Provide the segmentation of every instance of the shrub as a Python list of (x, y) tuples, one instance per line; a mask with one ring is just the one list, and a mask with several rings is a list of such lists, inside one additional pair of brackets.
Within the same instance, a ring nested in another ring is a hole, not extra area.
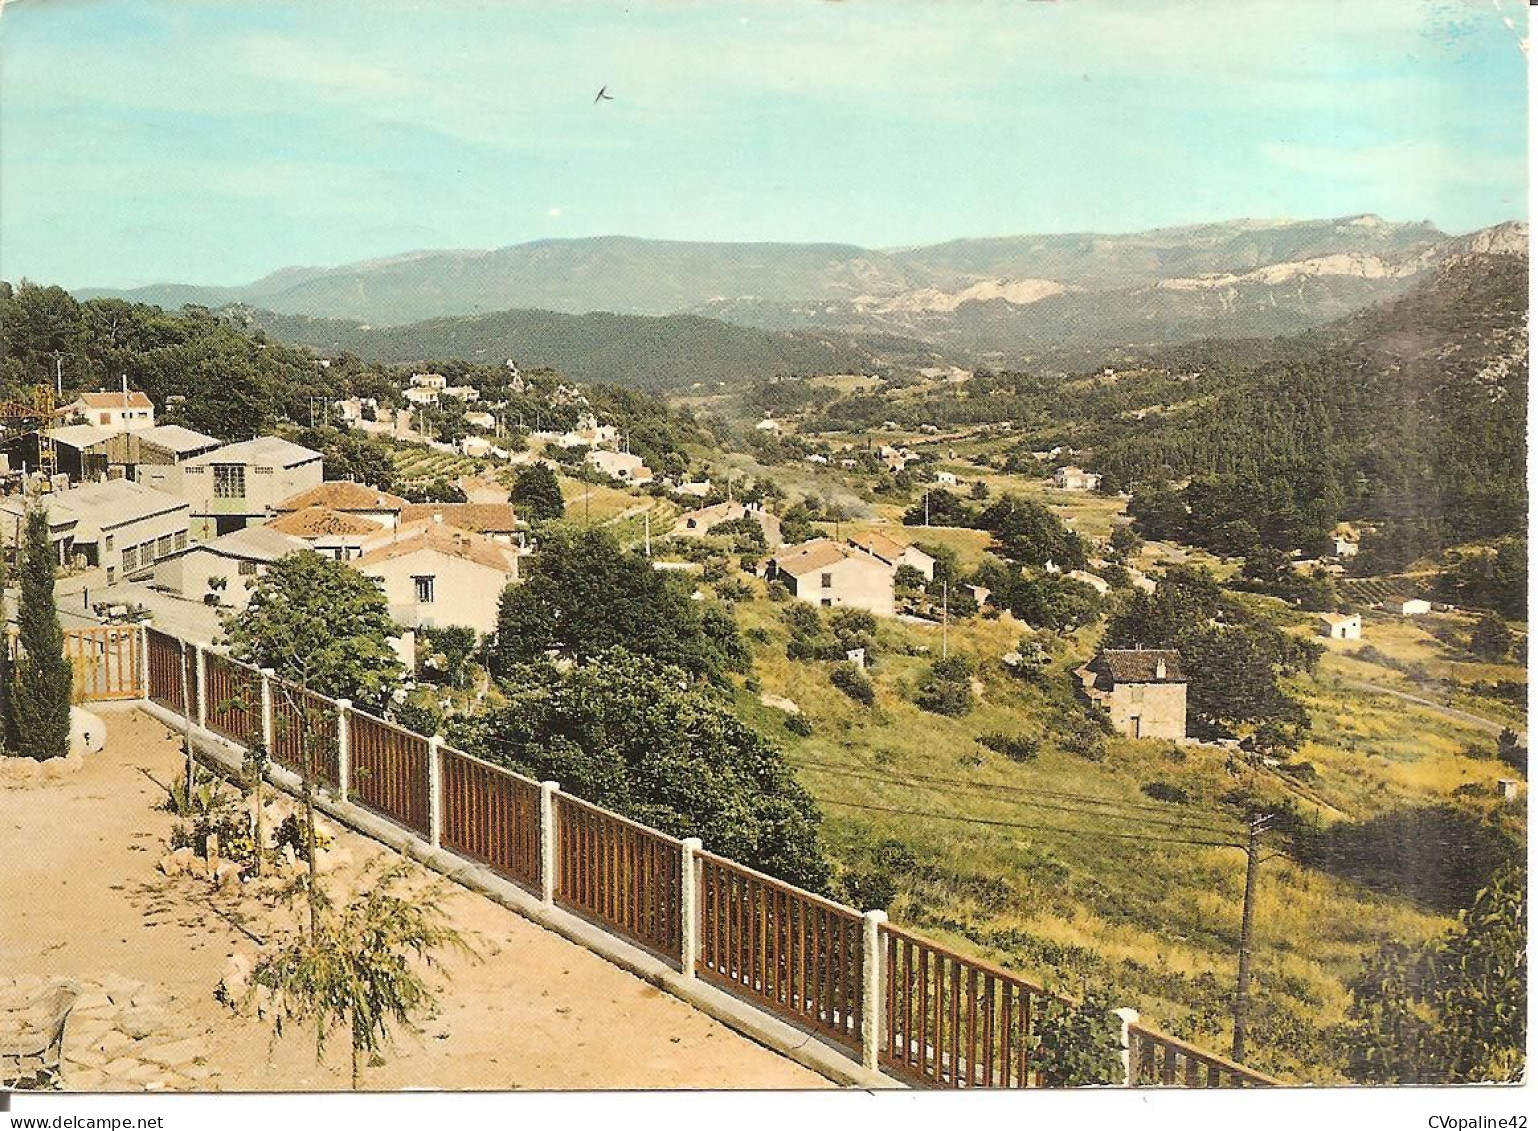
[(1150, 798), (1158, 801), (1179, 804), (1184, 804), (1190, 799), (1185, 789), (1175, 784), (1161, 781), (1156, 781), (1144, 784), (1141, 788), (1141, 792)]
[(1090, 719), (1076, 718), (1069, 722), (1060, 741), (1064, 751), (1092, 762), (1102, 761), (1106, 756), (1104, 731)]
[(850, 698), (864, 706), (871, 706), (875, 699), (875, 690), (873, 684), (858, 665), (846, 662), (835, 666), (830, 674), (831, 683)]
[(1120, 1083), (1124, 1077), (1120, 1057), (1120, 1021), (1093, 993), (1077, 1005), (1049, 1002), (1041, 1019), (1037, 1064), (1047, 1087), (1077, 1087)]
[(946, 716), (957, 717), (967, 714), (975, 704), (971, 683), (973, 664), (967, 657), (954, 656), (932, 662), (928, 675), (919, 686), (915, 701), (921, 709)]
[(977, 739), (979, 744), (1016, 762), (1025, 762), (1035, 759), (1039, 752), (1040, 743), (1038, 739), (1025, 735), (1008, 735), (1000, 733), (992, 733), (981, 736)]
[(784, 726), (791, 733), (803, 737), (810, 737), (813, 732), (813, 725), (809, 717), (802, 713), (787, 713)]
[(767, 586), (767, 600), (776, 603), (781, 603), (791, 600), (790, 590), (782, 582), (774, 581)]

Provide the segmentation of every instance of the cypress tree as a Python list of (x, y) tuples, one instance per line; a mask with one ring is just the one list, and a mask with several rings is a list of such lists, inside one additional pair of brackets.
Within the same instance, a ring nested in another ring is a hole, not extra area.
[(8, 577), (5, 548), (0, 540), (0, 754), (9, 753), (14, 748), (11, 705), (14, 673), (11, 661), (11, 625), (7, 593)]
[(63, 635), (54, 601), (54, 564), (46, 511), (32, 508), (27, 515), (24, 547), (19, 568), (20, 576), (18, 648), (10, 704), (10, 726), (15, 753), (41, 761), (68, 754), (73, 671), (64, 653)]

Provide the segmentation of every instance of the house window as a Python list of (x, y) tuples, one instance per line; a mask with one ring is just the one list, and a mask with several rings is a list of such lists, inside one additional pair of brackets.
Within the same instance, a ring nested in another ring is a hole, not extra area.
[(418, 604), (430, 603), (434, 602), (434, 584), (435, 578), (431, 576), (415, 576), (413, 580), (415, 591), (415, 599)]
[(122, 555), (122, 566), (125, 573), (133, 570), (137, 568), (139, 559), (137, 546), (124, 548)]
[(116, 569), (112, 566), (108, 566), (106, 569), (106, 578), (109, 585), (115, 582), (116, 578)]
[(111, 415), (108, 413), (101, 413), (99, 416), (99, 424), (104, 425), (110, 425), (111, 421)]
[(246, 577), (255, 576), (258, 571), (256, 562), (250, 561), (240, 561), (238, 565), (238, 572), (240, 576)]
[(245, 497), (246, 492), (245, 481), (245, 466), (241, 464), (215, 464), (214, 469), (214, 497), (219, 498), (236, 499)]
[(269, 475), (273, 474), (274, 470), (272, 467), (259, 466), (254, 469), (255, 474), (260, 475)]
[(109, 534), (105, 536), (104, 543), (104, 552), (110, 553), (112, 551), (114, 544), (114, 535)]
[(831, 598), (822, 598), (820, 602), (822, 607), (832, 607), (832, 602)]
[(821, 587), (825, 589), (831, 589), (833, 586), (833, 575), (829, 572), (825, 572), (821, 574)]
[(173, 536), (168, 534), (158, 538), (156, 549), (156, 559), (168, 556), (172, 552), (173, 546)]
[(174, 537), (174, 546), (177, 551), (184, 550), (188, 544), (188, 533), (185, 531), (178, 531)]

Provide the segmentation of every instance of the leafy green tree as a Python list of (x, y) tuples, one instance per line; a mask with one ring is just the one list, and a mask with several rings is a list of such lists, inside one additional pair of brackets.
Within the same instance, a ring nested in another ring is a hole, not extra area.
[[(353, 481), (366, 484), (383, 491), (392, 491), (395, 481), (395, 465), (388, 448), (380, 441), (366, 434), (349, 430), (336, 431), (328, 441), (319, 445), (324, 458), (324, 466), (328, 478)], [(309, 443), (302, 436), (300, 443)]]
[(971, 683), (976, 666), (969, 657), (958, 655), (934, 661), (918, 688), (915, 701), (921, 709), (934, 713), (953, 717), (967, 714), (973, 709), (975, 699)]
[(493, 672), (501, 678), (518, 665), (538, 660), (552, 650), (581, 660), (616, 647), (678, 666), (696, 676), (720, 677), (727, 670), (744, 670), (748, 654), (729, 612), (719, 606), (700, 607), (676, 577), (654, 569), (651, 561), (638, 551), (622, 549), (611, 533), (600, 528), (579, 529), (557, 526), (546, 531), (524, 581), (505, 589), (499, 607), (497, 636), (491, 651)]
[(928, 580), (921, 571), (912, 565), (905, 563), (897, 566), (894, 575), (894, 587), (898, 592), (913, 593), (923, 590)]
[(11, 747), (16, 754), (42, 761), (68, 754), (74, 670), (64, 653), (63, 635), (54, 600), (54, 551), (50, 540), (47, 512), (37, 507), (27, 510), (20, 574), (17, 649), (10, 703), (9, 731)]
[(1479, 620), (1470, 634), (1469, 651), (1479, 658), (1491, 661), (1504, 660), (1510, 653), (1515, 643), (1514, 635), (1501, 618), (1493, 613), (1487, 613)]
[(1126, 563), (1142, 549), (1143, 540), (1131, 525), (1121, 525), (1112, 530), (1109, 540), (1110, 555), (1115, 561)]
[(279, 558), (255, 584), (245, 611), (226, 623), (226, 637), (235, 657), (259, 667), (272, 667), (280, 677), (327, 696), (348, 698), (363, 709), (382, 711), (403, 678), (403, 668), (389, 641), (400, 630), (390, 616), (385, 596), (376, 581), (339, 562), (311, 551), (302, 551)]
[(557, 475), (547, 464), (533, 463), (520, 470), (515, 479), (510, 492), (510, 501), (518, 512), (532, 521), (543, 521), (563, 518), (565, 506)]
[(442, 659), (436, 669), (451, 687), (462, 689), (466, 686), (466, 680), (470, 661), (474, 658), (479, 646), (475, 630), (466, 626), (451, 625), (434, 628), (423, 628), (418, 633), (430, 660)]
[(1527, 982), (1527, 896), (1523, 871), (1516, 863), (1497, 872), (1445, 936), (1415, 950), (1397, 942), (1385, 943), (1351, 984), (1349, 1074), (1357, 1082), (1434, 1085), (1522, 1080), (1525, 1069)]
[(564, 789), (676, 836), (700, 835), (708, 848), (798, 885), (825, 892), (831, 875), (818, 836), (819, 815), (811, 798), (796, 782), (779, 751), (734, 715), (725, 692), (692, 685), (687, 671), (656, 659), (615, 649), (589, 658), (564, 673), (544, 663), (515, 666), (503, 676), (508, 706), (458, 723), (452, 736), (463, 748), (536, 777), (559, 779)]

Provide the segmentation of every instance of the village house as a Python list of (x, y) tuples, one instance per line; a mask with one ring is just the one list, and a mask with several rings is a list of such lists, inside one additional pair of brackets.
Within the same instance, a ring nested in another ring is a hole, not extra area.
[(195, 535), (201, 538), (215, 537), (266, 519), (276, 505), (303, 490), (321, 485), (323, 478), (322, 454), (277, 437), (263, 436), (246, 442), (227, 445), (189, 459), (180, 464), (179, 494), (191, 503)]
[(518, 551), (474, 533), (431, 521), (400, 531), (349, 564), (358, 571), (380, 581), (393, 619), (412, 629), (463, 625), (485, 635), (495, 631), (500, 597), (505, 587), (518, 579)]
[(251, 586), (278, 560), (288, 554), (311, 548), (305, 542), (276, 531), (270, 525), (248, 527), (209, 541), (193, 544), (154, 565), (153, 579), (156, 585), (187, 598), (243, 610), (249, 601)]
[(47, 511), (51, 540), (58, 552), (61, 566), (76, 562), (104, 570), (109, 585), (187, 547), (189, 538), (189, 504), (184, 500), (123, 479), (88, 484), (31, 499), (11, 498), (0, 502), (4, 536), (13, 540), (30, 504)]
[(1327, 638), (1339, 640), (1360, 640), (1362, 636), (1362, 620), (1360, 614), (1345, 614), (1320, 613), (1322, 625), (1321, 632)]
[(613, 479), (632, 485), (641, 485), (651, 482), (654, 474), (645, 464), (641, 457), (625, 452), (594, 449), (588, 452), (585, 457), (585, 461)]
[(439, 404), (440, 390), (435, 388), (414, 386), (404, 390), (403, 395), (405, 400), (411, 405), (420, 407), (425, 406), (433, 406)]
[(504, 501), (499, 503), (492, 502), (440, 503), (406, 503), (399, 513), (400, 528), (404, 531), (420, 523), (429, 521), (440, 522), (451, 527), (484, 536), (504, 545), (523, 545), (526, 524), (519, 520), (512, 505)]
[(1383, 611), (1403, 616), (1412, 616), (1429, 614), (1431, 610), (1431, 604), (1428, 600), (1395, 595), (1385, 598), (1379, 603)]
[(1331, 537), (1333, 555), (1338, 558), (1354, 558), (1360, 549), (1357, 541), (1339, 535)]
[(1105, 649), (1089, 664), (1077, 670), (1087, 697), (1108, 711), (1116, 732), (1132, 738), (1156, 738), (1180, 741), (1186, 739), (1186, 712), (1187, 682), (1177, 650), (1139, 649)]
[(935, 481), (937, 485), (945, 487), (954, 487), (958, 486), (958, 479), (956, 475), (950, 472), (941, 471), (936, 473), (935, 477)]
[(490, 412), (477, 410), (464, 413), (464, 420), (469, 426), (486, 430), (493, 430), (496, 426), (496, 417)]
[(142, 392), (127, 390), (126, 385), (121, 392), (100, 391), (83, 393), (73, 402), (58, 410), (58, 415), (68, 419), (80, 419), (89, 424), (118, 431), (152, 427), (155, 422), (155, 408), (149, 397)]
[(473, 386), (465, 385), (454, 385), (452, 386), (445, 386), (439, 390), (442, 397), (448, 397), (466, 403), (474, 402), (480, 399), (479, 390)]
[(761, 505), (732, 501), (726, 501), (680, 514), (670, 533), (675, 536), (694, 537), (706, 535), (715, 527), (727, 522), (737, 521), (746, 518), (756, 521), (763, 531), (769, 549), (777, 549), (782, 543), (780, 524), (778, 517), (766, 511)]
[(707, 479), (699, 481), (687, 481), (679, 483), (673, 487), (674, 494), (697, 498), (704, 498), (710, 496), (712, 485), (711, 480)]
[(755, 423), (755, 430), (766, 433), (777, 434), (781, 431), (781, 426), (778, 421), (767, 417)]
[(823, 607), (860, 607), (883, 617), (895, 614), (894, 568), (866, 553), (824, 538), (817, 538), (786, 549), (767, 561), (764, 571), (766, 581), (782, 583), (797, 599)]
[(317, 507), (367, 520), (384, 529), (393, 529), (398, 525), (402, 509), (408, 505), (406, 499), (361, 483), (344, 480), (324, 482), (281, 501), (273, 508), (275, 513), (281, 515)]
[(393, 532), (395, 527), (385, 528), (368, 517), (338, 512), (322, 506), (310, 506), (300, 510), (284, 512), (266, 522), (262, 527), (299, 540), (311, 549), (335, 560), (348, 561), (362, 556), (372, 540), (382, 538)]
[[(76, 483), (105, 478), (128, 478), (174, 494), (179, 473), (178, 466), (185, 460), (221, 446), (221, 440), (176, 425), (152, 425), (130, 429), (96, 424), (76, 424), (57, 427), (48, 432), (55, 446), (57, 469)], [(17, 438), (13, 445), (19, 461), (30, 467), (38, 467), (38, 438), (35, 432)]]
[(1091, 491), (1098, 489), (1101, 481), (1101, 475), (1088, 472), (1077, 466), (1069, 465), (1057, 468), (1053, 476), (1053, 483), (1056, 488), (1064, 490)]
[(413, 373), (410, 378), (410, 387), (438, 391), (444, 390), (447, 386), (447, 378), (440, 373)]
[(919, 571), (927, 581), (933, 581), (934, 575), (935, 559), (914, 546), (901, 543), (883, 533), (874, 531), (847, 538), (848, 545), (895, 569), (905, 564)]

